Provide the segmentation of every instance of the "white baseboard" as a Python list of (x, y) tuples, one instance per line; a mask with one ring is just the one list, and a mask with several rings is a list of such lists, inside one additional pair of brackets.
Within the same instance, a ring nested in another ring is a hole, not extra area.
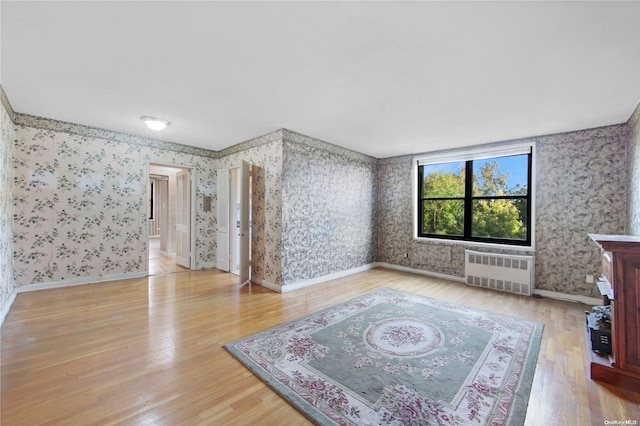
[(539, 296), (558, 300), (575, 302), (593, 306), (602, 305), (602, 299), (585, 296), (577, 295), (573, 295), (557, 292), (547, 290), (533, 289), (533, 294)]
[(210, 269), (216, 269), (217, 266), (216, 263), (212, 262), (207, 262), (209, 263), (202, 263), (196, 266), (198, 267), (194, 268), (197, 270)]
[(12, 305), (15, 300), (17, 293), (17, 289), (14, 289), (10, 296), (8, 300), (0, 312), (0, 326), (2, 325)]
[(148, 271), (139, 271), (141, 272), (117, 274), (101, 276), (86, 277), (47, 283), (41, 283), (25, 285), (17, 288), (17, 292), (20, 293), (48, 289), (60, 288), (64, 287), (111, 281), (136, 278), (140, 278), (148, 276)]
[(282, 293), (282, 287), (274, 283), (261, 279), (251, 279), (252, 283), (259, 285), (266, 288), (277, 292)]
[(292, 291), (344, 277), (379, 267), (423, 275), (454, 281), (464, 282), (464, 278), (415, 269), (407, 267), (380, 262), (375, 262), (370, 264), (365, 265), (347, 270), (334, 273), (311, 279), (301, 281), (291, 284), (280, 286), (265, 280), (253, 280), (254, 283), (275, 291), (283, 293)]
[(445, 274), (424, 270), (416, 269), (409, 267), (381, 262), (374, 263), (375, 267), (380, 267), (399, 271), (412, 273), (436, 278), (465, 283), (464, 277), (453, 276)]
[[(563, 293), (546, 290), (534, 289), (533, 294), (543, 297), (558, 300), (575, 302), (593, 306), (602, 304), (602, 299), (595, 298), (586, 296), (565, 294)], [(375, 263), (376, 267), (380, 267), (434, 277), (466, 284), (464, 277), (453, 276), (422, 270), (418, 270), (413, 268), (381, 262)]]
[(287, 292), (318, 284), (328, 281), (344, 277), (368, 270), (375, 268), (375, 263), (369, 264), (347, 270), (341, 271), (311, 279), (301, 281), (291, 284), (283, 285), (281, 292)]

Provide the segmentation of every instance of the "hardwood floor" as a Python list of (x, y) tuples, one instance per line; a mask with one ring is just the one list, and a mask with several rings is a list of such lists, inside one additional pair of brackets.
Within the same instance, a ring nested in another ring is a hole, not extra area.
[(591, 381), (587, 369), (588, 352), (583, 329), (585, 305), (546, 299), (536, 299), (469, 287), (458, 283), (382, 269), (376, 269), (281, 295), (256, 285), (239, 288), (236, 276), (216, 271), (188, 271), (183, 273), (18, 294), (1, 330), (1, 425), (112, 425), (205, 425), (305, 425), (311, 423), (224, 350), (224, 344), (314, 312), (381, 287), (388, 287), (488, 310), (542, 322), (545, 327), (525, 425), (604, 425), (606, 421), (640, 421), (640, 395)]
[(188, 271), (189, 269), (177, 264), (175, 258), (169, 257), (160, 257), (162, 258), (149, 259), (149, 275), (153, 276), (155, 275), (168, 274)]
[(160, 237), (149, 237), (149, 275), (156, 275), (188, 271), (189, 269), (177, 264), (175, 257), (167, 256), (162, 256), (160, 249)]

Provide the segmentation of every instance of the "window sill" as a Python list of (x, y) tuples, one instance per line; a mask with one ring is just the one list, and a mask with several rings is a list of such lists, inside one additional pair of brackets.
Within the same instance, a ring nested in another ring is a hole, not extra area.
[(531, 253), (535, 252), (535, 246), (524, 246), (504, 244), (496, 244), (492, 243), (458, 240), (453, 240), (436, 238), (414, 237), (414, 241), (418, 243), (440, 243), (446, 245), (460, 245), (478, 247), (497, 249), (503, 249)]

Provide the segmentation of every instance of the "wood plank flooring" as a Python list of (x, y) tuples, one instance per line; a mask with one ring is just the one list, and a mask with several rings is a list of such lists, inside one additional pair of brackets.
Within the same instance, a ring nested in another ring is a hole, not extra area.
[(255, 285), (239, 288), (236, 276), (216, 271), (197, 271), (19, 294), (1, 329), (1, 401), (0, 424), (8, 425), (309, 425), (309, 421), (225, 351), (224, 344), (314, 312), (381, 287), (389, 287), (487, 310), (542, 322), (545, 327), (525, 425), (604, 425), (606, 421), (640, 421), (640, 395), (591, 381), (588, 376), (588, 351), (583, 330), (585, 305), (546, 299), (537, 299), (469, 287), (458, 283), (382, 269), (376, 269), (282, 295)]
[(149, 237), (149, 275), (157, 275), (169, 273), (183, 272), (189, 269), (175, 263), (177, 258), (169, 256), (162, 256), (160, 249), (160, 237)]

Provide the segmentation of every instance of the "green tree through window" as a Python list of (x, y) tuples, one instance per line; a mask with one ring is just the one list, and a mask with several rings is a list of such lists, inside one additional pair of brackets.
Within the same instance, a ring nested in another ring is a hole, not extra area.
[[(427, 165), (419, 166), (419, 217), (419, 236), (460, 239), (523, 245), (529, 244), (530, 240), (529, 224), (530, 208), (530, 200), (528, 190), (530, 178), (530, 154)], [(509, 170), (503, 173), (501, 166)]]
[(428, 234), (447, 235), (463, 235), (464, 225), (465, 165), (455, 170), (445, 172), (437, 169), (424, 176), (423, 185), (423, 232)]

